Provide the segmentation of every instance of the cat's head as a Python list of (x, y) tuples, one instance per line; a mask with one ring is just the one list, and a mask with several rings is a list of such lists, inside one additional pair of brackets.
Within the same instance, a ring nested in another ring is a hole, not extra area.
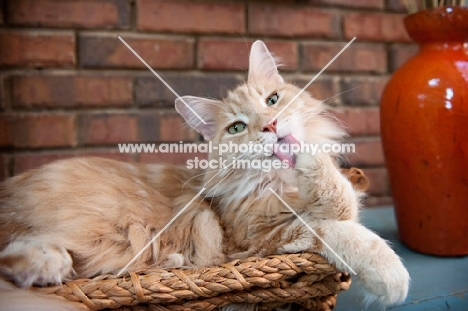
[[(252, 45), (249, 61), (249, 71), (247, 81), (228, 93), (227, 97), (222, 100), (217, 100), (188, 96), (177, 99), (175, 103), (176, 110), (180, 113), (189, 125), (203, 136), (205, 140), (212, 141), (214, 145), (263, 145), (267, 151), (271, 146), (288, 145), (301, 142), (306, 143), (320, 143), (333, 141), (342, 137), (344, 133), (326, 116), (323, 104), (296, 86), (285, 82), (279, 73), (275, 60), (263, 42), (257, 41)], [(271, 155), (266, 152), (243, 152), (245, 148), (241, 150), (231, 149), (221, 155), (218, 149), (209, 155), (209, 159), (225, 159), (227, 164), (232, 163), (233, 159), (270, 161), (278, 159), (283, 164), (281, 170), (294, 168), (294, 154), (277, 151), (281, 148), (273, 148)], [(249, 171), (249, 175), (256, 175), (254, 171)], [(269, 175), (262, 169), (263, 176)]]

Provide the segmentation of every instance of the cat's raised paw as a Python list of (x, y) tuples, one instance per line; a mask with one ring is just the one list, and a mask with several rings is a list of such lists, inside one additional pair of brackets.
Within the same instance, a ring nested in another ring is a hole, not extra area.
[(11, 280), (18, 286), (23, 288), (27, 288), (33, 285), (43, 286), (47, 285), (58, 284), (73, 275), (72, 258), (65, 248), (45, 243), (28, 240), (16, 241), (9, 244), (0, 254), (0, 273)]

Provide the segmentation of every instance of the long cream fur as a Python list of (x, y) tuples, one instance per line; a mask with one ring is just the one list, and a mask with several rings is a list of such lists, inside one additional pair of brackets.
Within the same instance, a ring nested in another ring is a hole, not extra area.
[[(73, 278), (91, 277), (99, 274), (116, 272), (127, 264), (202, 188), (207, 188), (170, 227), (130, 266), (129, 270), (153, 267), (204, 267), (223, 263), (230, 259), (250, 256), (309, 251), (320, 253), (343, 270), (350, 271), (322, 241), (326, 242), (353, 269), (368, 291), (365, 298), (369, 302), (378, 301), (384, 305), (402, 302), (408, 293), (409, 275), (396, 254), (381, 238), (358, 223), (358, 214), (361, 195), (339, 171), (331, 154), (298, 153), (293, 167), (269, 171), (228, 167), (203, 172), (169, 165), (131, 164), (96, 158), (87, 158), (59, 161), (14, 177), (0, 184), (0, 273), (19, 287), (54, 284)], [(275, 120), (275, 131), (265, 130), (272, 118), (301, 91), (293, 85), (284, 82), (270, 53), (262, 42), (258, 41), (252, 45), (248, 81), (232, 91), (221, 101), (187, 96), (176, 100), (176, 108), (189, 125), (215, 144), (228, 143), (248, 143), (271, 144), (288, 135), (307, 143), (335, 142), (346, 134), (327, 116), (324, 105), (304, 92)], [(0, 297), (0, 307), (15, 309), (14, 297), (24, 296), (23, 301), (39, 300), (46, 305), (48, 300), (10, 286)], [(271, 160), (276, 156), (236, 152), (224, 154), (210, 153), (209, 160), (223, 158), (230, 164), (233, 158)], [(320, 240), (295, 217), (273, 193), (270, 188), (280, 195), (319, 235)], [(226, 129), (239, 120), (246, 124), (246, 130), (233, 135)], [(59, 302), (71, 310), (84, 307), (50, 297), (50, 306)], [(246, 310), (256, 306), (230, 305), (225, 310)], [(279, 99), (275, 105), (266, 105), (267, 98), (276, 93)], [(199, 115), (206, 123), (202, 122), (193, 112)]]

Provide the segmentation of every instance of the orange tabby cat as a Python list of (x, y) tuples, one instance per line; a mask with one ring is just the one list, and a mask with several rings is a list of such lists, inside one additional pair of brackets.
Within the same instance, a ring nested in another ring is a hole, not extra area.
[[(243, 169), (232, 166), (203, 172), (170, 165), (131, 164), (95, 158), (70, 159), (56, 162), (9, 179), (0, 185), (0, 273), (23, 289), (33, 285), (55, 284), (71, 278), (91, 277), (99, 274), (119, 271), (189, 202), (204, 188), (202, 195), (194, 201), (128, 269), (132, 270), (150, 267), (210, 266), (223, 263), (231, 258), (308, 251), (321, 253), (343, 271), (353, 269), (368, 291), (366, 300), (390, 304), (404, 301), (408, 291), (409, 275), (396, 254), (382, 239), (357, 222), (361, 195), (340, 172), (330, 154), (291, 153), (275, 150), (271, 155), (244, 152), (210, 153), (209, 160), (222, 158), (231, 164), (233, 158), (249, 160), (282, 160), (286, 167), (266, 172), (260, 169)], [(253, 142), (261, 145), (290, 146), (301, 141), (308, 143), (331, 143), (343, 137), (344, 133), (324, 112), (323, 104), (303, 92), (273, 121), (273, 117), (301, 91), (296, 87), (284, 82), (270, 53), (261, 41), (253, 43), (250, 58), (248, 81), (229, 93), (222, 101), (187, 96), (176, 100), (176, 108), (190, 126), (216, 145), (230, 142), (238, 144)], [(320, 240), (279, 200), (275, 192), (321, 236)], [(341, 256), (346, 264), (337, 258), (332, 249)], [(247, 306), (230, 306), (245, 311)]]

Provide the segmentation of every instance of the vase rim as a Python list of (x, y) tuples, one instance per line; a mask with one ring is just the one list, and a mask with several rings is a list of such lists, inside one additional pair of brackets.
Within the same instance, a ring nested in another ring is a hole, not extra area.
[(456, 6), (442, 6), (444, 7), (430, 8), (406, 16), (404, 20), (405, 27), (408, 33), (413, 40), (418, 43), (427, 42), (468, 42), (468, 7)]

